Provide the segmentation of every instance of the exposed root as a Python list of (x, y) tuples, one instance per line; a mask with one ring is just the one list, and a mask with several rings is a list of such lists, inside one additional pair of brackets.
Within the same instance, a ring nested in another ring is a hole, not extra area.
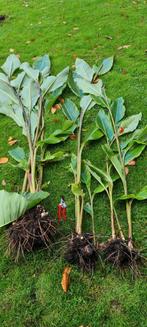
[(71, 264), (74, 264), (78, 266), (82, 271), (91, 272), (91, 273), (94, 271), (96, 262), (98, 255), (93, 243), (93, 236), (87, 233), (85, 234), (80, 234), (82, 235), (75, 234), (71, 237), (68, 243), (67, 248), (65, 255), (65, 259)]
[(139, 252), (135, 249), (134, 248), (130, 249), (128, 246), (127, 242), (119, 238), (112, 240), (106, 243), (102, 250), (104, 254), (106, 261), (111, 263), (115, 266), (120, 267), (118, 268), (125, 267), (129, 266), (132, 270), (136, 265), (139, 260), (140, 262), (140, 256)]
[(10, 226), (7, 233), (8, 238), (9, 242), (8, 253), (14, 255), (17, 262), (19, 257), (20, 256), (24, 256), (25, 252), (31, 252), (37, 248), (44, 247), (48, 247), (54, 241), (54, 237), (56, 233), (56, 229), (55, 225), (49, 216), (45, 211), (44, 207), (40, 205), (28, 211), (17, 221)]

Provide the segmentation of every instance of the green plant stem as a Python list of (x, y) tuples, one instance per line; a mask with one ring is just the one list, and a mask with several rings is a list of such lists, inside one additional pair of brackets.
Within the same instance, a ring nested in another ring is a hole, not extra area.
[[(126, 178), (125, 167), (122, 155), (120, 146), (119, 139), (116, 128), (114, 119), (107, 99), (107, 98), (106, 94), (105, 97), (107, 104), (107, 108), (109, 112), (113, 127), (115, 135), (116, 142), (119, 156), (121, 165), (122, 166), (123, 178), (122, 182), (124, 190), (124, 194), (127, 196), (128, 195), (127, 182)], [(132, 226), (131, 218), (129, 210), (129, 205), (127, 200), (126, 202), (126, 211), (128, 226), (128, 238), (131, 233), (132, 233), (132, 229), (131, 224)]]
[[(113, 184), (111, 184), (109, 183), (108, 189), (109, 195), (110, 209), (111, 221), (111, 225), (112, 239), (114, 240), (116, 238), (115, 225), (114, 213), (113, 198)], [(107, 160), (106, 165), (107, 173), (110, 174), (110, 170), (108, 165), (108, 161)]]
[(94, 245), (96, 244), (96, 240), (95, 227), (94, 212), (94, 195), (95, 197), (94, 193), (92, 196), (91, 191), (92, 190), (88, 189), (90, 201), (91, 208), (91, 212), (92, 226), (93, 239)]
[(122, 240), (125, 240), (125, 238), (120, 224), (117, 214), (115, 207), (113, 207), (114, 212), (116, 220), (118, 227), (118, 231), (119, 229), (120, 236)]
[[(77, 148), (77, 167), (76, 180), (75, 178), (76, 184), (80, 185), (81, 183), (81, 159), (82, 153), (81, 142), (82, 126), (84, 115), (84, 111), (81, 111), (79, 123), (78, 135)], [(76, 225), (76, 232), (77, 234), (81, 234), (82, 232), (82, 227), (83, 209), (83, 197), (79, 196), (75, 196), (75, 207)]]
[(132, 201), (134, 200), (129, 200), (131, 201), (127, 201), (126, 206), (127, 211), (128, 223), (128, 246), (131, 251), (133, 249), (132, 238), (132, 219), (131, 215), (132, 209)]

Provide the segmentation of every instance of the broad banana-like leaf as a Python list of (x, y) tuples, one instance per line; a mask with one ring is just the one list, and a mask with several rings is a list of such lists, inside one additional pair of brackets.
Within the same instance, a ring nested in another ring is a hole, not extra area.
[(8, 106), (9, 105), (14, 105), (12, 104), (19, 105), (19, 101), (15, 94), (14, 90), (13, 90), (7, 82), (0, 80), (0, 101), (3, 105), (3, 103)]
[(108, 141), (112, 141), (112, 140), (114, 136), (114, 132), (112, 124), (108, 114), (107, 115), (103, 109), (101, 109), (98, 113), (97, 118), (97, 122), (98, 126), (102, 131), (105, 135)]
[(9, 151), (10, 156), (15, 160), (18, 162), (20, 162), (22, 160), (26, 159), (26, 155), (24, 149), (20, 147), (17, 147)]
[(120, 121), (121, 121), (125, 114), (126, 109), (124, 105), (124, 99), (121, 97), (118, 98), (112, 103), (111, 108), (112, 113), (114, 120), (116, 124)]
[(70, 120), (72, 121), (76, 121), (80, 114), (80, 113), (77, 107), (72, 100), (71, 100), (67, 98), (64, 103), (62, 107), (63, 112), (66, 117)]
[(41, 160), (42, 163), (49, 162), (55, 162), (63, 160), (70, 155), (68, 155), (68, 154), (62, 151), (58, 151), (54, 153), (48, 152), (46, 153), (45, 158)]
[(86, 96), (82, 96), (80, 102), (80, 106), (84, 112), (85, 112), (91, 109), (95, 106), (95, 102), (90, 95), (84, 95)]
[(51, 66), (51, 62), (49, 57), (46, 53), (44, 56), (40, 57), (39, 57), (35, 60), (33, 64), (33, 68), (39, 70), (39, 71), (42, 75), (44, 78), (48, 76), (50, 72)]
[(68, 85), (71, 90), (76, 96), (81, 97), (83, 96), (83, 93), (78, 87), (74, 80), (72, 71), (70, 69), (68, 79)]
[(83, 60), (84, 59), (77, 58), (75, 62), (76, 71), (75, 69), (75, 71), (77, 75), (90, 82), (92, 81), (93, 75), (94, 74), (93, 69), (89, 66), (90, 65)]
[(87, 213), (91, 216), (92, 216), (92, 210), (91, 206), (89, 202), (87, 202), (84, 206), (84, 211)]
[(62, 129), (58, 129), (53, 132), (50, 136), (46, 138), (42, 141), (38, 142), (38, 145), (47, 144), (57, 144), (66, 140), (69, 136), (69, 135), (73, 133), (77, 127), (77, 126), (73, 121), (67, 120), (62, 127)]
[(65, 84), (67, 83), (69, 71), (69, 67), (67, 67), (63, 70), (57, 75), (55, 80), (53, 84), (50, 89), (50, 92), (54, 92), (57, 89), (61, 87)]
[(25, 63), (21, 64), (20, 69), (22, 69), (26, 74), (26, 75), (35, 81), (38, 81), (39, 74), (39, 70), (38, 69), (34, 69), (28, 64), (30, 63), (24, 62)]
[(22, 195), (14, 192), (15, 193), (10, 193), (4, 190), (0, 190), (0, 209), (1, 207), (0, 214), (0, 227), (2, 227), (14, 221), (23, 215), (26, 211), (26, 210), (30, 209), (39, 203), (49, 195), (49, 193), (41, 191), (36, 193)]
[(86, 136), (83, 142), (84, 144), (90, 141), (95, 141), (103, 137), (104, 133), (103, 135), (102, 131), (97, 128), (94, 128), (88, 136)]
[(84, 165), (82, 168), (82, 175), (81, 173), (82, 182), (86, 185), (87, 189), (90, 189), (91, 185), (91, 174), (89, 170), (87, 165)]
[(132, 144), (139, 143), (137, 144), (142, 144), (146, 145), (147, 143), (147, 124), (144, 128), (138, 129), (133, 132), (131, 136), (132, 137), (127, 137), (127, 139), (126, 140), (121, 142), (121, 148), (124, 149), (127, 147), (128, 149), (134, 145)]
[(124, 120), (120, 122), (120, 127), (123, 128), (123, 132), (121, 131), (120, 135), (123, 135), (127, 133), (133, 132), (137, 127), (142, 117), (142, 113), (138, 113), (140, 114), (133, 115), (128, 117)]
[(103, 75), (110, 71), (113, 65), (114, 59), (114, 58), (112, 55), (111, 57), (104, 59), (101, 65), (98, 67), (95, 65), (94, 64), (93, 69), (95, 73), (95, 74), (101, 76), (99, 75)]
[(147, 198), (147, 185), (143, 187), (140, 191), (135, 194), (131, 194), (119, 196), (117, 199), (117, 201), (120, 200), (130, 200), (128, 199), (132, 200), (130, 199), (135, 200), (133, 199), (141, 201), (142, 200), (146, 200)]
[(51, 88), (54, 83), (56, 79), (56, 77), (54, 76), (47, 76), (49, 77), (45, 78), (41, 86), (41, 89), (43, 93), (43, 96), (49, 92), (50, 92)]
[(114, 153), (111, 149), (109, 145), (106, 144), (102, 146), (102, 148), (108, 158), (111, 162), (115, 169), (119, 175), (122, 181), (123, 183), (124, 181), (124, 175), (123, 173), (121, 164), (118, 158), (117, 154)]
[(25, 76), (25, 72), (22, 72), (18, 74), (16, 78), (10, 81), (11, 86), (17, 89), (17, 91), (20, 91), (20, 89), (24, 80)]
[(84, 79), (77, 77), (76, 76), (75, 81), (79, 89), (85, 94), (89, 94), (97, 96), (102, 96), (102, 81), (100, 80), (95, 84), (91, 83), (88, 81)]
[(139, 157), (145, 148), (146, 145), (138, 144), (134, 144), (126, 153), (124, 159), (125, 166), (126, 165), (131, 161), (136, 158)]
[(83, 196), (84, 194), (84, 193), (80, 185), (76, 183), (72, 184), (71, 185), (71, 189), (72, 193), (76, 196)]
[(20, 61), (16, 55), (12, 54), (8, 56), (5, 62), (1, 67), (2, 69), (9, 78), (10, 78), (13, 74), (20, 66)]
[(28, 168), (28, 158), (27, 158), (23, 148), (19, 147), (17, 147), (9, 151), (8, 152), (11, 157), (19, 163), (16, 165), (13, 164), (11, 165), (17, 168), (23, 169), (25, 172)]
[(33, 108), (34, 108), (37, 102), (40, 95), (40, 89), (39, 89), (37, 84), (34, 80), (28, 79), (28, 83), (26, 83), (23, 87), (21, 91), (21, 99), (23, 104), (30, 113)]

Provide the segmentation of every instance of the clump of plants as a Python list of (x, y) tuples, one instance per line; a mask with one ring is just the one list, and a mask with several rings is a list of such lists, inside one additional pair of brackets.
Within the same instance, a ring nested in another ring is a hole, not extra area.
[(0, 77), (0, 113), (12, 118), (18, 126), (22, 128), (22, 132), (27, 141), (27, 149), (20, 147), (16, 147), (8, 153), (15, 161), (14, 166), (24, 171), (24, 179), (21, 194), (15, 193), (10, 193), (3, 190), (0, 193), (1, 210), (0, 217), (0, 227), (13, 222), (8, 230), (9, 246), (10, 252), (15, 252), (17, 258), (21, 252), (23, 255), (25, 251), (31, 251), (36, 247), (43, 244), (47, 247), (53, 239), (56, 232), (56, 226), (40, 202), (49, 196), (49, 193), (42, 191), (43, 170), (45, 163), (62, 160), (65, 156), (64, 152), (60, 151), (52, 153), (48, 151), (48, 144), (57, 144), (65, 140), (74, 130), (75, 127), (72, 121), (66, 121), (61, 128), (53, 132), (49, 136), (45, 134), (45, 119), (46, 111), (55, 103), (57, 99), (62, 93), (67, 83), (69, 68), (66, 68), (56, 76), (50, 75), (51, 63), (48, 54), (38, 58), (31, 67), (27, 62), (23, 63), (14, 55), (10, 55), (1, 68)]
[[(125, 107), (123, 98), (119, 98), (113, 101), (106, 96), (105, 89), (103, 88), (101, 97), (94, 98), (100, 108), (97, 117), (97, 126), (102, 131), (107, 143), (101, 146), (106, 156), (106, 167), (104, 171), (100, 170), (89, 162), (87, 162), (88, 169), (92, 175), (100, 184), (100, 191), (106, 190), (110, 205), (111, 229), (111, 239), (104, 245), (103, 250), (107, 261), (112, 263), (117, 266), (130, 265), (132, 268), (140, 256), (138, 250), (134, 247), (132, 229), (131, 206), (133, 197), (135, 199), (143, 200), (147, 198), (146, 186), (136, 195), (132, 194), (132, 197), (128, 192), (128, 167), (135, 165), (134, 159), (138, 158), (145, 148), (147, 140), (147, 126), (141, 129), (137, 129), (139, 123), (142, 117), (141, 113), (124, 118), (126, 109)], [(114, 199), (114, 182), (119, 179), (120, 179), (125, 194), (117, 199), (126, 200), (126, 213), (128, 228), (128, 235), (125, 237), (116, 209), (116, 203)]]
[[(64, 113), (68, 118), (77, 122), (77, 153), (72, 155), (70, 167), (74, 177), (74, 182), (71, 187), (72, 192), (75, 197), (75, 218), (76, 222), (75, 231), (70, 238), (65, 256), (67, 261), (72, 264), (76, 264), (83, 270), (90, 272), (94, 270), (97, 257), (97, 253), (96, 249), (94, 220), (93, 203), (94, 197), (91, 193), (91, 176), (83, 161), (83, 150), (87, 142), (98, 140), (103, 136), (103, 133), (95, 127), (84, 140), (82, 131), (85, 114), (95, 106), (95, 100), (92, 99), (91, 95), (85, 95), (85, 93), (91, 93), (96, 96), (100, 96), (102, 91), (102, 81), (98, 77), (98, 72), (102, 75), (110, 70), (113, 64), (113, 59), (112, 57), (105, 60), (99, 68), (95, 66), (92, 69), (84, 60), (77, 58), (75, 65), (75, 72), (70, 73), (69, 82), (69, 86), (76, 95), (81, 98), (80, 103), (80, 109), (69, 99), (66, 100), (63, 106)], [(87, 184), (86, 185), (90, 199), (90, 212), (92, 220), (92, 232), (84, 233), (82, 230), (82, 225), (84, 213), (84, 207), (86, 211), (85, 200), (85, 194), (81, 183)]]

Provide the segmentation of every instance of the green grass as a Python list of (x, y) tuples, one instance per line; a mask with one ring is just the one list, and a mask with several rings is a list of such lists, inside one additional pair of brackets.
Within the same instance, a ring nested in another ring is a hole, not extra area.
[[(6, 14), (8, 17), (4, 23), (0, 23), (0, 63), (2, 64), (8, 55), (11, 48), (19, 55), (22, 61), (32, 61), (33, 57), (47, 53), (52, 57), (53, 72), (57, 72), (69, 64), (73, 64), (75, 55), (83, 58), (91, 64), (100, 62), (104, 58), (111, 55), (115, 55), (115, 64), (113, 70), (104, 78), (108, 95), (113, 98), (122, 95), (125, 99), (128, 115), (143, 112), (143, 126), (147, 121), (147, 94), (145, 88), (147, 76), (145, 75), (146, 67), (145, 42), (146, 38), (145, 13), (147, 1), (114, 0), (110, 1), (102, 0), (30, 0), (26, 8), (27, 1), (15, 0), (0, 0), (0, 14)], [(19, 327), (78, 327), (82, 325), (90, 327), (113, 327), (117, 326), (142, 327), (146, 326), (145, 287), (142, 277), (133, 282), (129, 273), (122, 276), (110, 267), (103, 269), (99, 264), (93, 278), (83, 275), (74, 267), (71, 273), (71, 283), (69, 292), (65, 295), (61, 288), (61, 278), (65, 263), (56, 251), (56, 257), (44, 250), (26, 256), (26, 260), (21, 260), (19, 264), (15, 264), (12, 259), (5, 256), (5, 252), (7, 244), (4, 231), (0, 231), (0, 287), (1, 291), (0, 302), (0, 326)], [(62, 193), (64, 194), (68, 205), (68, 222), (60, 227), (62, 232), (69, 233), (74, 224), (74, 199), (70, 192), (69, 185), (72, 181), (72, 177), (67, 170), (68, 161), (46, 167), (45, 180), (51, 180), (49, 189), (51, 193), (49, 201), (45, 204), (56, 217), (56, 207)], [(110, 233), (109, 208), (106, 197), (103, 193), (95, 203), (96, 232), (104, 240)], [(146, 202), (135, 204), (133, 211), (133, 227), (135, 240), (139, 248), (145, 249), (145, 221), (147, 217)], [(130, 168), (129, 181), (129, 192), (138, 191), (147, 182), (146, 150), (138, 161), (136, 167)], [(0, 116), (0, 127), (1, 131), (0, 144), (0, 156), (6, 156), (8, 151), (7, 138), (12, 136), (18, 139), (20, 145), (24, 143), (20, 132), (12, 121)], [(2, 165), (0, 169), (0, 186), (4, 178), (7, 184), (6, 189), (10, 191), (19, 190), (22, 182), (22, 174), (9, 165)], [(98, 144), (88, 146), (84, 154), (103, 167), (103, 155), (98, 149)], [(54, 130), (62, 121), (62, 115), (57, 113), (58, 125), (54, 120), (55, 116), (48, 115), (47, 124), (47, 131)], [(75, 151), (75, 141), (68, 141), (63, 146), (59, 147), (68, 151)], [(88, 116), (85, 122), (85, 128), (92, 127), (95, 118), (95, 114)], [(118, 208), (120, 218), (126, 229), (124, 205)], [(85, 216), (84, 229), (91, 230), (90, 218)], [(131, 45), (128, 49), (117, 50), (121, 45)], [(116, 193), (121, 192), (119, 183), (116, 189)], [(105, 37), (111, 36), (112, 40)], [(144, 275), (144, 267), (141, 271)]]

